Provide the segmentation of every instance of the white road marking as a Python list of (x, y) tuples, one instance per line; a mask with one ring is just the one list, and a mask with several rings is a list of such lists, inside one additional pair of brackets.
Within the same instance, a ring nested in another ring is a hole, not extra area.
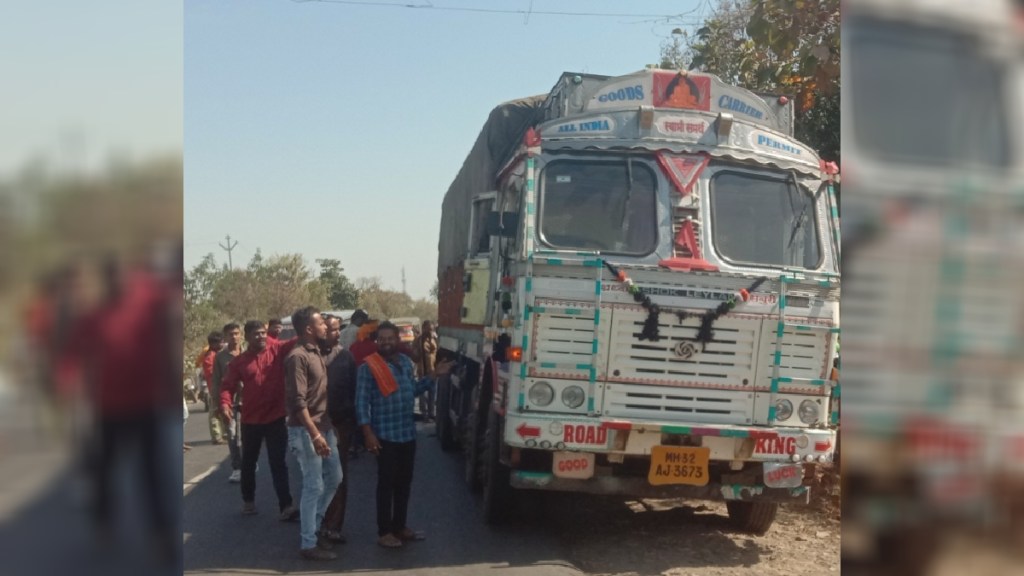
[(184, 483), (183, 488), (183, 495), (187, 495), (196, 485), (214, 472), (218, 467), (218, 465), (214, 465), (204, 472)]

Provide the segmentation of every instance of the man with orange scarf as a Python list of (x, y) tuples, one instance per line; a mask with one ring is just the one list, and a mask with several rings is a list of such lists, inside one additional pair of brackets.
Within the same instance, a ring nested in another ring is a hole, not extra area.
[(406, 524), (416, 448), (416, 429), (414, 419), (414, 402), (416, 397), (426, 390), (426, 381), (418, 383), (415, 377), (415, 368), (411, 359), (398, 351), (399, 331), (395, 324), (385, 321), (377, 327), (377, 352), (367, 356), (365, 363), (358, 368), (356, 394), (357, 422), (364, 434), (366, 450), (378, 456), (378, 479), (376, 495), (379, 545), (389, 548), (400, 548), (404, 542), (424, 539), (423, 535), (412, 530)]

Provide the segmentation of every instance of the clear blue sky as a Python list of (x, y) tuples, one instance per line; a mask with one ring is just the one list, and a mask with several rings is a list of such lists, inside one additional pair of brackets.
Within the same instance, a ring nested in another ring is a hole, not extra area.
[[(189, 268), (211, 251), (223, 262), (227, 255), (219, 246), (227, 233), (238, 243), (233, 253), (234, 266), (244, 266), (259, 247), (264, 255), (300, 252), (312, 266), (314, 258), (338, 258), (351, 279), (379, 275), (387, 286), (400, 290), (402, 266), (406, 269), (409, 294), (423, 298), (435, 281), (441, 200), (491, 110), (501, 101), (548, 92), (563, 71), (616, 75), (636, 71), (659, 60), (659, 47), (675, 26), (698, 23), (708, 10), (706, 1), (533, 0), (531, 15), (451, 11), (281, 0), (185, 0), (184, 21), (185, 261)], [(435, 0), (435, 7), (528, 10), (531, 0)], [(543, 15), (541, 11), (630, 14), (617, 17)], [(687, 14), (670, 22), (653, 15)]]
[(180, 2), (169, 0), (140, 2), (136, 0), (48, 0), (41, 2), (0, 2), (0, 72), (4, 93), (0, 116), (0, 178), (23, 167), (31, 159), (46, 158), (55, 169), (102, 169), (112, 155), (143, 160), (157, 154), (179, 154), (182, 148), (182, 46), (183, 13)]

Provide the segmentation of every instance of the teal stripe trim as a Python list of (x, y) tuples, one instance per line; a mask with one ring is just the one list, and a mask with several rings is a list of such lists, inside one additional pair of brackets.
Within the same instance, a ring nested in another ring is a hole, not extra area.
[(785, 294), (781, 294), (779, 302), (780, 310), (786, 308), (787, 304), (787, 298)]
[(597, 339), (596, 338), (593, 342), (592, 350), (592, 354), (598, 354), (599, 344)]
[(599, 260), (584, 260), (581, 264), (585, 267), (600, 267), (604, 264)]
[(785, 324), (781, 319), (778, 323), (777, 330), (776, 334), (777, 338), (782, 338), (784, 332)]
[(531, 308), (528, 304), (524, 309), (524, 314), (523, 319), (525, 320), (529, 320), (531, 312)]
[(586, 366), (589, 371), (589, 380), (590, 384), (594, 384), (596, 381), (596, 367), (589, 365), (579, 365), (582, 366)]
[(768, 412), (768, 418), (769, 424), (774, 424), (776, 419), (776, 409), (774, 405), (770, 405)]
[(541, 368), (553, 369), (557, 368), (557, 364), (556, 363), (546, 362), (541, 362), (540, 365)]
[(841, 329), (839, 328), (841, 327), (833, 327), (829, 329), (830, 332), (834, 334), (840, 334)]
[(595, 326), (600, 324), (600, 309), (598, 308), (599, 309), (595, 309), (595, 313), (594, 320)]
[(664, 426), (660, 429), (662, 433), (673, 434), (681, 434), (688, 435), (692, 434), (692, 427), (682, 426)]
[(532, 277), (527, 277), (525, 281), (525, 289), (527, 293), (532, 292)]
[(528, 203), (527, 206), (527, 212), (530, 216), (535, 214), (535, 207), (533, 203)]
[(778, 386), (780, 379), (778, 378), (772, 378), (770, 388), (770, 393), (773, 394), (777, 394), (778, 392), (779, 386)]
[(839, 414), (836, 410), (831, 413), (831, 417), (830, 419), (832, 424), (838, 424), (839, 422)]
[(719, 436), (724, 437), (741, 438), (745, 438), (749, 437), (749, 431), (741, 430), (721, 429), (719, 432)]
[(588, 363), (589, 364), (578, 364), (576, 365), (576, 369), (581, 370), (589, 370), (593, 372), (594, 368), (593, 365)]
[(523, 392), (520, 392), (518, 398), (518, 402), (520, 410), (521, 409), (525, 406), (525, 396)]
[(781, 365), (781, 351), (776, 351), (775, 354), (774, 362), (776, 367), (777, 367)]
[(833, 397), (838, 399), (841, 395), (841, 387), (838, 383), (833, 389), (832, 394)]
[(588, 398), (588, 412), (593, 412), (595, 404), (594, 403), (594, 399), (592, 396)]

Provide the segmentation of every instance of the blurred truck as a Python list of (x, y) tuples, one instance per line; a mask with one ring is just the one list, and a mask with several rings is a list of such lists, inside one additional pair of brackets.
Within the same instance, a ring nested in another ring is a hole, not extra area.
[(859, 566), (887, 567), (901, 574), (924, 573), (947, 527), (1011, 525), (1009, 495), (1024, 493), (1020, 464), (1024, 406), (1020, 399), (1023, 306), (1017, 288), (1024, 277), (1024, 246), (1022, 232), (1024, 147), (1021, 140), (1021, 20), (1018, 6), (1006, 0), (893, 2), (873, 0), (851, 0), (843, 6), (842, 108), (844, 277), (843, 399), (843, 571)]

